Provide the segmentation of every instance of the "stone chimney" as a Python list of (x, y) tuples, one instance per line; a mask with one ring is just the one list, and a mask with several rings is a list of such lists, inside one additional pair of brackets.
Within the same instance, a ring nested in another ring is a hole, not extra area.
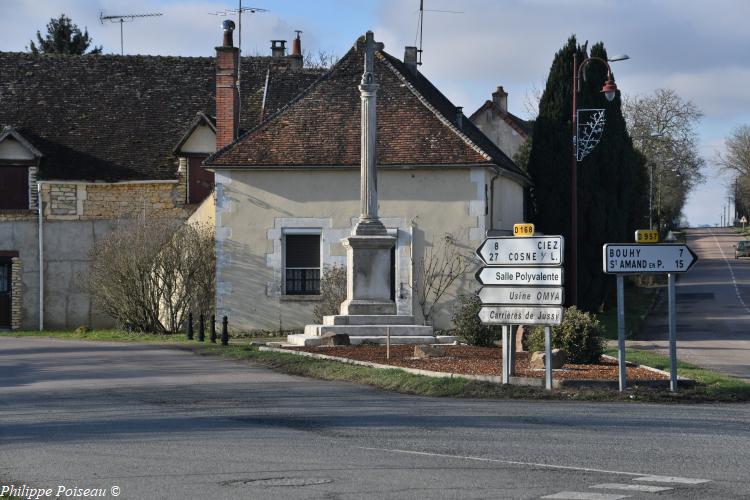
[(508, 111), (507, 105), (507, 101), (508, 93), (504, 91), (503, 86), (498, 86), (496, 91), (492, 93), (492, 98), (493, 102), (502, 112), (507, 113)]
[(303, 66), (303, 57), (301, 47), (301, 43), (300, 34), (303, 32), (299, 30), (295, 30), (296, 37), (293, 41), (292, 48), (292, 53), (290, 57), (290, 67), (293, 69), (301, 69)]
[(406, 46), (404, 56), (404, 64), (413, 74), (417, 74), (417, 47), (410, 46)]
[(271, 54), (273, 58), (283, 58), (286, 53), (286, 49), (285, 45), (287, 40), (271, 40)]
[(233, 31), (236, 25), (230, 20), (225, 20), (222, 24), (223, 30), (223, 45), (216, 48), (216, 149), (220, 149), (231, 143), (237, 138), (239, 125), (239, 96), (238, 85), (239, 49), (233, 46)]

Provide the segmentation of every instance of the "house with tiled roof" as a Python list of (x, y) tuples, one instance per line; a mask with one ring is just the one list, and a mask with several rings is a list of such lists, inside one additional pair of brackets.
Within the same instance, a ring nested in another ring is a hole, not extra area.
[[(206, 159), (204, 165), (216, 175), (216, 199), (217, 315), (227, 315), (236, 330), (294, 330), (312, 322), (314, 305), (320, 300), (320, 280), (326, 266), (345, 265), (345, 250), (340, 241), (350, 234), (360, 212), (361, 99), (358, 87), (363, 73), (364, 52), (361, 38), (331, 69), (282, 108)], [(488, 233), (509, 234), (513, 224), (524, 219), (525, 193), (530, 181), (524, 173), (418, 70), (415, 47), (407, 47), (403, 61), (379, 49), (375, 55), (375, 72), (380, 86), (377, 95), (377, 185), (380, 219), (397, 242), (391, 254), (390, 288), (399, 315), (421, 317), (415, 294), (416, 264), (436, 251), (449, 236), (459, 250), (469, 257)], [(458, 295), (477, 289), (471, 272), (454, 284), (435, 312), (434, 327), (448, 327)], [(221, 127), (222, 111), (217, 116), (217, 127)]]
[(111, 325), (111, 320), (97, 311), (85, 287), (89, 251), (96, 240), (109, 233), (119, 220), (131, 218), (188, 218), (201, 203), (212, 209), (213, 174), (200, 165), (205, 158), (243, 132), (254, 128), (318, 78), (323, 71), (303, 69), (298, 38), (293, 55), (286, 55), (282, 47), (269, 57), (242, 57), (237, 86), (235, 136), (219, 138), (216, 132), (216, 82), (222, 70), (213, 57), (176, 57), (100, 55), (71, 56), (36, 56), (26, 53), (0, 53), (0, 329), (62, 328)]
[(508, 94), (501, 85), (494, 91), (491, 100), (486, 100), (469, 118), (490, 140), (508, 156), (513, 158), (521, 147), (531, 136), (532, 127), (530, 123), (508, 111)]

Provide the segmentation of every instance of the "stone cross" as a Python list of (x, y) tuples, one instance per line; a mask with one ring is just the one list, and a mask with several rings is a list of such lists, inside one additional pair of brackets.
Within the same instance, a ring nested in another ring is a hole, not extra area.
[(361, 209), (359, 220), (353, 231), (354, 235), (386, 235), (386, 230), (378, 216), (377, 167), (376, 151), (377, 147), (376, 128), (377, 121), (376, 114), (378, 84), (374, 69), (374, 51), (382, 48), (382, 44), (375, 43), (373, 33), (369, 30), (365, 36), (365, 67), (359, 87), (361, 98)]

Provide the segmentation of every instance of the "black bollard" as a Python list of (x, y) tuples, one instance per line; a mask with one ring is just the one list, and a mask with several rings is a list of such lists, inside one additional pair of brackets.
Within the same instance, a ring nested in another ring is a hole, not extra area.
[(210, 328), (210, 342), (212, 343), (216, 343), (216, 337), (217, 339), (216, 330), (216, 324), (215, 315), (211, 315)]
[(193, 340), (193, 316), (191, 312), (188, 315), (187, 335), (187, 339), (189, 340)]
[(225, 346), (228, 345), (228, 339), (229, 341), (228, 332), (228, 320), (227, 316), (223, 316), (222, 325), (221, 340), (221, 344)]
[(204, 315), (201, 313), (199, 317), (199, 322), (198, 341), (200, 342), (204, 342), (205, 340), (205, 326)]

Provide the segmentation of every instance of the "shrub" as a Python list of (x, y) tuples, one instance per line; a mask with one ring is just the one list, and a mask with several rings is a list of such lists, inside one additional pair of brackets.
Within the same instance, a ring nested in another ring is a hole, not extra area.
[(482, 324), (478, 316), (479, 311), (481, 307), (481, 301), (475, 293), (468, 295), (459, 295), (460, 309), (454, 314), (452, 319), (455, 326), (455, 334), (468, 344), (474, 346), (487, 347), (491, 347), (494, 341), (498, 340), (501, 335), (501, 331), (500, 327), (493, 327)]
[[(586, 312), (581, 311), (574, 306), (566, 309), (561, 326), (552, 327), (552, 348), (560, 348), (566, 352), (568, 362), (574, 364), (597, 363), (604, 350), (606, 341), (603, 335), (603, 328), (596, 317)], [(544, 327), (536, 327), (531, 330), (528, 340), (529, 351), (545, 351)]]
[(346, 298), (346, 288), (347, 272), (345, 266), (336, 265), (324, 267), (320, 285), (320, 291), (321, 301), (315, 305), (314, 310), (315, 321), (322, 324), (323, 316), (340, 314), (340, 308), (341, 304)]
[(193, 225), (174, 220), (149, 219), (151, 220), (121, 221), (112, 232), (96, 242), (90, 253), (89, 288), (95, 303), (117, 322), (131, 330), (160, 333), (176, 333), (192, 310), (196, 319), (201, 312), (207, 315), (213, 311), (215, 280), (214, 239), (212, 227), (205, 225)]

